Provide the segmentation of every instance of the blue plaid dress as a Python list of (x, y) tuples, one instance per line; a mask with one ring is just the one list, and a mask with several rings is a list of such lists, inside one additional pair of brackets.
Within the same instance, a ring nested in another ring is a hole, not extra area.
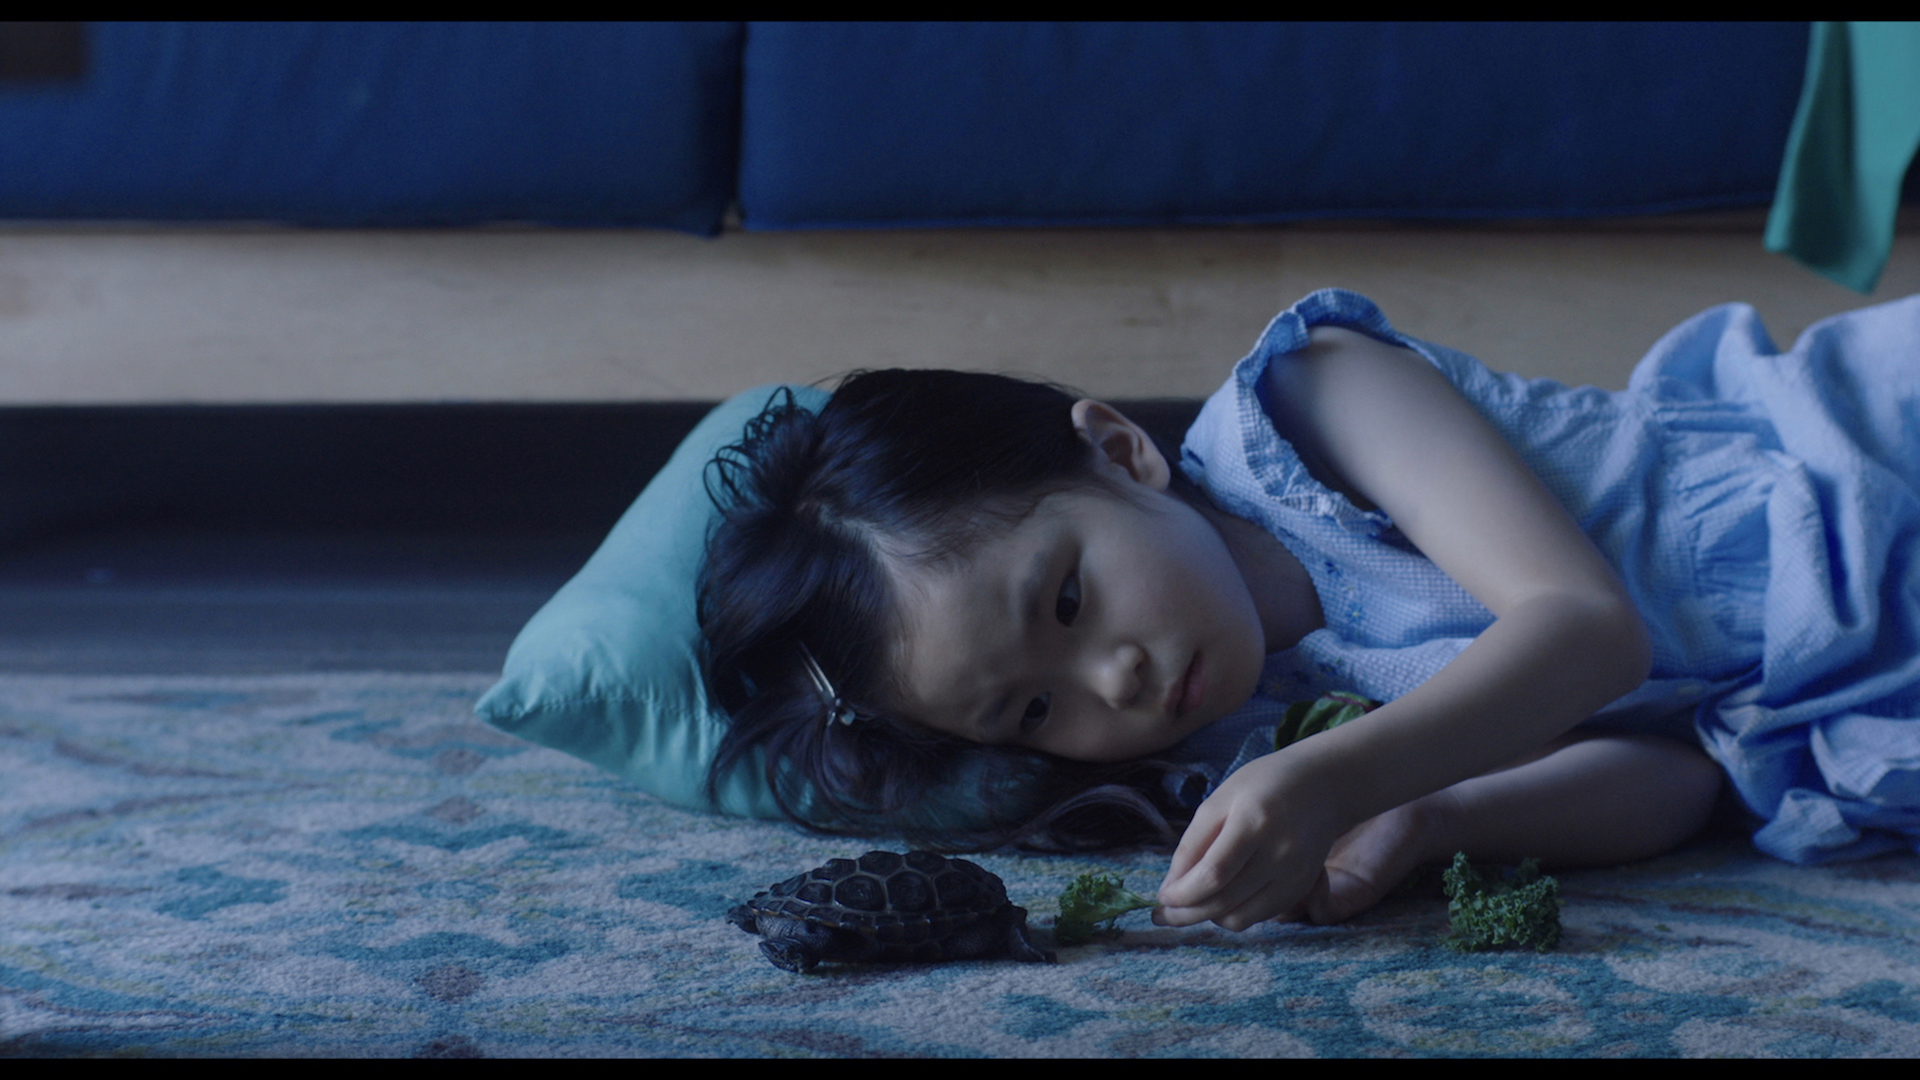
[(1256, 699), (1175, 749), (1175, 757), (1220, 767), (1235, 761), (1250, 731), (1273, 722), (1286, 703), (1339, 688), (1390, 701), (1432, 676), (1493, 621), (1489, 612), (1416, 550), (1382, 513), (1364, 511), (1316, 481), (1270, 421), (1257, 392), (1267, 361), (1306, 346), (1310, 326), (1339, 325), (1411, 348), (1436, 366), (1520, 452), (1619, 572), (1648, 622), (1655, 649), (1652, 678), (1589, 722), (1694, 740), (1726, 770), (1744, 803), (1764, 821), (1754, 843), (1779, 858), (1810, 863), (1920, 846), (1920, 296), (1850, 313), (1812, 326), (1790, 352), (1777, 351), (1750, 306), (1729, 304), (1702, 313), (1669, 332), (1638, 365), (1625, 392), (1611, 392), (1493, 373), (1468, 355), (1398, 334), (1372, 302), (1350, 291), (1320, 290), (1277, 316), (1187, 432), (1181, 467), (1226, 510), (1266, 526), (1308, 569), (1321, 600), (1327, 626), (1268, 660)]

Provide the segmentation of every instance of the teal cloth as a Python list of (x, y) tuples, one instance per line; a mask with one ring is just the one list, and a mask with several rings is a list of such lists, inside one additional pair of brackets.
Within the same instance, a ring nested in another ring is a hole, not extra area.
[[(710, 801), (704, 781), (731, 721), (705, 691), (694, 583), (717, 512), (704, 481), (707, 465), (722, 447), (742, 440), (746, 424), (785, 388), (802, 408), (818, 410), (829, 396), (818, 388), (764, 386), (741, 393), (713, 410), (685, 439), (584, 566), (525, 626), (510, 648), (500, 680), (475, 706), (483, 720), (518, 737), (582, 758), (671, 803), (690, 809), (769, 819), (782, 817), (758, 750), (723, 778)], [(949, 759), (949, 779), (904, 813), (870, 823), (877, 829), (949, 833), (992, 828), (1027, 813), (1036, 789), (1031, 770), (999, 768), (987, 755), (960, 751)], [(816, 818), (812, 789), (800, 783), (796, 811)], [(983, 785), (995, 792), (991, 807), (981, 804)]]
[[(739, 441), (746, 425), (780, 389), (769, 385), (737, 395), (705, 417), (631, 506), (587, 564), (527, 624), (509, 650), (501, 680), (477, 705), (477, 714), (493, 725), (535, 743), (570, 753), (678, 806), (772, 819), (780, 815), (764, 779), (764, 757), (756, 755), (719, 785), (717, 806), (709, 802), (703, 783), (726, 730), (728, 718), (707, 697), (700, 666), (694, 583), (715, 511), (703, 481), (706, 466), (722, 446)], [(790, 387), (802, 407), (819, 408), (828, 394), (812, 387)]]
[(1826, 277), (1866, 294), (1874, 290), (1890, 252), (1903, 177), (1920, 146), (1920, 23), (1824, 22), (1813, 24), (1804, 89), (1791, 132), (1765, 240), (1767, 250), (1787, 254)]

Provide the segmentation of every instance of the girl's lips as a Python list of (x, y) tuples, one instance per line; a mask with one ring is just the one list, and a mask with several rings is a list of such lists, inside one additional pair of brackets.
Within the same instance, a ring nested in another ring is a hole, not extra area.
[(1204, 697), (1204, 685), (1202, 681), (1203, 665), (1202, 655), (1196, 653), (1179, 681), (1170, 688), (1166, 704), (1167, 710), (1176, 720), (1198, 708)]

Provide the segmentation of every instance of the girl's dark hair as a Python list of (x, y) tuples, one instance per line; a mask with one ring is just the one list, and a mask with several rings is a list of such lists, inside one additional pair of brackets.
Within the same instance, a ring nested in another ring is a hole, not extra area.
[[(1164, 780), (1189, 771), (1159, 761), (1106, 765), (1072, 762), (1019, 748), (976, 745), (889, 714), (894, 599), (879, 548), (932, 564), (960, 556), (989, 529), (1018, 522), (1051, 492), (1103, 484), (1070, 415), (1074, 398), (1057, 386), (980, 373), (883, 369), (849, 375), (816, 415), (782, 391), (708, 467), (707, 486), (722, 516), (709, 540), (697, 594), (709, 690), (732, 722), (707, 776), (708, 796), (757, 749), (765, 752), (764, 774), (783, 813), (797, 822), (829, 831), (900, 831), (929, 846), (973, 851), (1014, 843), (1068, 851), (1176, 838), (1174, 818), (1186, 817)], [(829, 705), (806, 670), (802, 644), (859, 719), (850, 724), (828, 722)], [(927, 804), (936, 790), (958, 815)]]

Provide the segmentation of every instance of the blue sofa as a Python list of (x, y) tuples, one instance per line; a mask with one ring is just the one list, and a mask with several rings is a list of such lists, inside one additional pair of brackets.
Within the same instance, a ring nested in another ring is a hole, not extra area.
[(442, 226), (513, 220), (572, 226), (648, 226), (715, 234), (732, 204), (746, 229), (1273, 222), (1327, 217), (1420, 219), (1582, 217), (1760, 205), (1771, 200), (1807, 57), (1806, 24), (785, 24), (773, 23), (503, 24), (96, 23), (85, 27), (83, 64), (70, 76), (0, 79), (0, 219), (262, 220), (326, 226)]

